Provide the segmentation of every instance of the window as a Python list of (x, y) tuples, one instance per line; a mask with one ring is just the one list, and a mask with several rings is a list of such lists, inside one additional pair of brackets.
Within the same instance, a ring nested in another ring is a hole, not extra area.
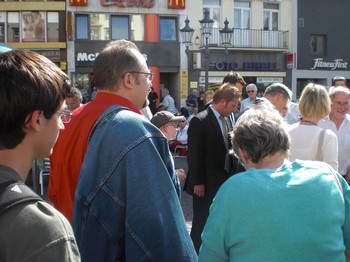
[(10, 42), (19, 42), (20, 37), (19, 34), (19, 12), (8, 12), (7, 19), (7, 41)]
[(45, 27), (46, 23), (45, 18), (45, 13), (43, 12), (34, 11), (30, 11), (28, 12), (22, 12), (21, 15), (21, 22), (22, 20), (21, 27), (21, 34), (22, 42), (43, 42), (45, 41), (46, 31)]
[(203, 0), (203, 15), (206, 8), (207, 9), (209, 10), (209, 17), (214, 20), (213, 28), (218, 28), (220, 27), (221, 15), (221, 1), (219, 0)]
[(5, 29), (6, 17), (6, 13), (4, 12), (0, 12), (0, 42), (5, 42)]
[(144, 39), (144, 23), (143, 16), (141, 15), (132, 15), (130, 16), (131, 22), (131, 27), (130, 40), (135, 41), (143, 41)]
[(235, 1), (234, 4), (234, 28), (241, 29), (250, 29), (250, 2), (243, 2)]
[(123, 39), (130, 39), (129, 32), (129, 17), (127, 16), (112, 16), (111, 21), (112, 21), (111, 25), (112, 35), (112, 40)]
[(314, 34), (310, 35), (310, 54), (313, 55), (318, 56), (322, 56), (326, 55), (326, 41), (327, 39), (325, 35), (312, 35)]
[(278, 4), (264, 3), (263, 20), (263, 22), (264, 30), (277, 31), (279, 30), (279, 6)]
[(106, 34), (106, 29), (109, 30), (109, 16), (104, 14), (90, 14), (90, 39), (93, 40), (109, 40), (109, 34)]
[(48, 12), (47, 15), (47, 42), (58, 42), (59, 40), (59, 16), (58, 12)]
[(28, 11), (22, 11), (20, 12), (0, 12), (0, 23), (4, 24), (3, 28), (0, 33), (0, 38), (2, 42), (58, 42), (60, 33), (59, 20), (60, 12), (63, 16), (64, 12)]
[(89, 39), (88, 34), (88, 15), (83, 15), (77, 14), (76, 17), (76, 39), (81, 40), (87, 40)]
[(4, 23), (0, 23), (0, 42), (5, 42), (5, 32), (4, 34), (5, 30), (5, 25)]
[(160, 40), (163, 41), (176, 41), (177, 37), (176, 24), (176, 18), (165, 17), (161, 17), (160, 20)]
[(91, 15), (83, 14), (76, 14), (76, 40), (108, 40), (127, 39), (133, 41), (144, 41), (144, 24), (143, 15), (134, 15), (126, 16), (128, 15), (121, 16), (105, 14), (100, 14), (96, 13)]

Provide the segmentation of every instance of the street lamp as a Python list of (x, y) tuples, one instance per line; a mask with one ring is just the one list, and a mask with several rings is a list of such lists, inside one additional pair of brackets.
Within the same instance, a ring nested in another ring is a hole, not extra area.
[[(185, 51), (187, 55), (192, 52), (193, 53), (204, 53), (205, 59), (205, 90), (208, 90), (208, 85), (209, 57), (210, 54), (209, 49), (209, 38), (212, 33), (213, 23), (214, 25), (214, 20), (209, 18), (209, 10), (205, 8), (203, 20), (199, 20), (201, 27), (201, 33), (205, 40), (204, 50), (190, 50), (189, 47), (192, 46), (192, 41), (193, 35), (195, 30), (189, 26), (190, 21), (187, 16), (185, 22), (185, 26), (179, 30), (182, 38), (182, 42), (186, 47)], [(225, 48), (225, 54), (227, 54), (227, 49), (231, 44), (233, 29), (228, 29), (228, 22), (226, 18), (225, 22), (225, 27), (221, 30), (219, 30), (222, 44)]]
[(230, 43), (232, 42), (233, 28), (231, 30), (228, 26), (229, 23), (226, 18), (225, 22), (224, 23), (224, 28), (220, 30), (219, 30), (221, 38), (221, 42), (222, 44), (225, 48), (225, 55), (229, 54), (227, 48), (233, 45)]

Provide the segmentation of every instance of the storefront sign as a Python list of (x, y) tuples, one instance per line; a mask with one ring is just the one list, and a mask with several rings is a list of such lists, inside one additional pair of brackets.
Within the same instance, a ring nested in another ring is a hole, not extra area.
[(153, 8), (155, 4), (155, 0), (100, 0), (100, 4), (103, 6), (106, 6), (115, 5), (118, 7), (140, 7), (149, 8)]
[(92, 53), (80, 52), (82, 53), (77, 53), (77, 56), (76, 61), (79, 62), (91, 62), (95, 61), (95, 60), (99, 53)]
[[(174, 70), (180, 68), (180, 43), (178, 42), (163, 43), (163, 42), (158, 43), (150, 42), (137, 42), (137, 47), (141, 50), (144, 57), (147, 61), (148, 66), (169, 67), (167, 68), (173, 67)], [(74, 58), (76, 67), (92, 67), (93, 64), (100, 51), (110, 42), (108, 41), (76, 41), (75, 44), (75, 51)]]
[(347, 63), (348, 65), (348, 62), (344, 62), (343, 59), (335, 59), (332, 61), (331, 62), (323, 61), (323, 58), (318, 58), (314, 59), (314, 64), (311, 70), (320, 69), (328, 69), (332, 70), (341, 69), (346, 69), (348, 68)]
[(271, 83), (281, 83), (283, 82), (283, 78), (266, 78), (258, 77), (257, 79), (257, 83), (266, 83), (270, 84)]
[(287, 57), (287, 68), (290, 69), (295, 69), (296, 67), (296, 53), (292, 53), (294, 54), (288, 54)]
[(185, 7), (185, 0), (168, 0), (168, 8), (171, 9), (184, 9)]
[(216, 62), (209, 62), (209, 69), (211, 70), (226, 71), (234, 70), (232, 71), (279, 71), (281, 70), (277, 67), (277, 63), (273, 62), (240, 62), (242, 63), (236, 62), (229, 62), (220, 61)]
[(70, 6), (86, 6), (88, 5), (88, 1), (86, 0), (70, 0)]
[(51, 61), (56, 62), (60, 62), (60, 50), (33, 50), (36, 52), (50, 59)]

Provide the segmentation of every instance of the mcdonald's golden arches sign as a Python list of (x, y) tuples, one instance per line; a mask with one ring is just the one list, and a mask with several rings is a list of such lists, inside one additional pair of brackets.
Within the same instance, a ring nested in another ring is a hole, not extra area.
[(69, 3), (70, 1), (70, 6), (87, 6), (88, 4), (88, 0), (70, 0)]
[(168, 0), (168, 8), (171, 9), (184, 9), (185, 7), (185, 0)]

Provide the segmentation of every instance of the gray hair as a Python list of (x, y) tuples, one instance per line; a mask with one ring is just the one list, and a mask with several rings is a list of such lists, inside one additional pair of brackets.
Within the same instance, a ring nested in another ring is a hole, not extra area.
[(347, 94), (350, 99), (350, 90), (346, 87), (342, 86), (338, 86), (336, 87), (332, 86), (329, 90), (329, 95), (332, 101), (332, 99), (333, 99), (336, 93), (343, 93)]
[(253, 83), (251, 83), (247, 85), (246, 88), (246, 90), (247, 92), (249, 87), (253, 87), (255, 92), (256, 91), (258, 90), (257, 86)]
[(246, 151), (248, 157), (253, 163), (257, 163), (265, 157), (269, 155), (272, 155), (278, 152), (282, 152), (287, 155), (290, 148), (290, 138), (288, 133), (283, 126), (283, 119), (279, 113), (270, 106), (266, 105), (266, 103), (262, 103), (255, 105), (253, 105), (246, 110), (238, 119), (233, 132), (233, 139), (232, 139), (234, 154), (240, 159), (239, 149)]
[(292, 98), (292, 93), (290, 89), (288, 87), (281, 83), (274, 83), (270, 85), (265, 89), (264, 96), (269, 95), (267, 94), (275, 95), (279, 94), (283, 94), (283, 96), (289, 100), (293, 99)]

